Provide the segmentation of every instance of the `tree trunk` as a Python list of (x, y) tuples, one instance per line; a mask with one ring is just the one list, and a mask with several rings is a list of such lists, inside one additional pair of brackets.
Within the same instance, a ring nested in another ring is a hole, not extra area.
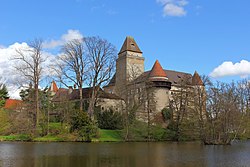
[(88, 113), (92, 121), (93, 119), (94, 121), (94, 108), (96, 96), (96, 86), (93, 86), (92, 88), (92, 92), (90, 100), (88, 109)]
[(36, 82), (35, 87), (35, 100), (36, 98), (35, 103), (36, 108), (36, 112), (35, 116), (36, 114), (36, 120), (35, 127), (36, 129), (39, 125), (39, 116), (40, 118), (39, 109), (39, 94), (38, 85)]
[(82, 90), (82, 86), (80, 86), (79, 89), (80, 103), (80, 110), (82, 113), (83, 109), (83, 99)]

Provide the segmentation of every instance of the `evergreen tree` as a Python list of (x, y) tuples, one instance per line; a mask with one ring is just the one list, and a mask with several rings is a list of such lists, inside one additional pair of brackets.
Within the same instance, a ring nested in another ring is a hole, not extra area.
[(8, 99), (9, 98), (8, 93), (8, 92), (7, 88), (5, 84), (0, 84), (0, 108), (2, 108), (5, 104), (6, 99)]

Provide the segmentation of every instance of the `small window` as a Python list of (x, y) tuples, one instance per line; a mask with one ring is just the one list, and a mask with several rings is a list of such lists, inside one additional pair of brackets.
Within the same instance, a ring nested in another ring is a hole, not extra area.
[(104, 111), (104, 107), (101, 107), (101, 110)]

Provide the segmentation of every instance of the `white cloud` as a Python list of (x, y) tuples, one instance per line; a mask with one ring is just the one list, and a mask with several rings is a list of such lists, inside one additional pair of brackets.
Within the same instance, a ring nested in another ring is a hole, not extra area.
[[(15, 72), (14, 66), (18, 63), (16, 60), (13, 60), (16, 54), (16, 49), (22, 49), (27, 50), (29, 47), (27, 43), (16, 43), (4, 48), (0, 48), (0, 76), (1, 82), (5, 83), (8, 89), (9, 94), (11, 98), (19, 99), (20, 98), (19, 93), (22, 88), (20, 87), (20, 83), (18, 82), (22, 82), (22, 84), (29, 84), (24, 82), (24, 78), (23, 78)], [(56, 57), (57, 56), (47, 52), (42, 53), (46, 61), (43, 64), (43, 77), (51, 76), (53, 74), (49, 67), (54, 62), (55, 62)]]
[(217, 78), (227, 76), (241, 76), (239, 77), (244, 78), (248, 77), (249, 74), (250, 76), (250, 62), (246, 60), (241, 60), (241, 61), (234, 64), (232, 63), (234, 62), (228, 61), (224, 62), (213, 70), (210, 74), (211, 77)]
[(63, 34), (59, 40), (54, 40), (54, 39), (47, 41), (44, 42), (43, 47), (49, 49), (55, 48), (59, 46), (61, 46), (70, 41), (76, 39), (82, 39), (83, 37), (83, 36), (80, 32), (79, 30), (68, 30), (66, 34)]
[[(13, 98), (19, 99), (20, 98), (19, 93), (21, 89), (19, 82), (22, 82), (23, 84), (29, 84), (21, 81), (25, 79), (21, 77), (15, 72), (14, 67), (18, 62), (14, 61), (13, 59), (16, 54), (16, 50), (19, 49), (29, 50), (29, 47), (27, 43), (23, 42), (24, 43), (15, 43), (11, 45), (8, 46), (4, 46), (0, 45), (0, 78), (1, 82), (3, 81), (6, 85), (8, 89), (10, 97)], [(45, 41), (43, 45), (44, 48), (50, 49), (55, 48), (64, 44), (69, 41), (73, 40), (74, 39), (82, 39), (83, 35), (77, 30), (68, 30), (66, 34), (63, 34), (59, 40), (55, 40)], [(53, 70), (50, 68), (52, 64), (56, 62), (57, 55), (48, 52), (44, 52), (42, 53), (46, 61), (44, 62), (42, 67), (43, 69), (43, 77), (49, 77), (55, 75)]]
[(163, 15), (166, 16), (177, 16), (179, 17), (184, 16), (188, 13), (187, 12), (184, 7), (188, 4), (188, 1), (186, 0), (157, 0), (157, 2), (162, 4), (163, 6)]
[(12, 98), (20, 98), (16, 92), (19, 89), (17, 84), (15, 84), (17, 77), (14, 73), (13, 67), (15, 63), (15, 62), (11, 60), (15, 56), (16, 52), (16, 49), (25, 48), (29, 46), (25, 43), (14, 43), (14, 44), (4, 48), (0, 48), (0, 75), (2, 79), (8, 88), (9, 94), (11, 97)]

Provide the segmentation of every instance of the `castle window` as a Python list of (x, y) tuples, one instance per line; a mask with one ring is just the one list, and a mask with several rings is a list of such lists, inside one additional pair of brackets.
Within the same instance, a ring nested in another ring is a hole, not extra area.
[(104, 111), (104, 107), (101, 107), (101, 110)]

